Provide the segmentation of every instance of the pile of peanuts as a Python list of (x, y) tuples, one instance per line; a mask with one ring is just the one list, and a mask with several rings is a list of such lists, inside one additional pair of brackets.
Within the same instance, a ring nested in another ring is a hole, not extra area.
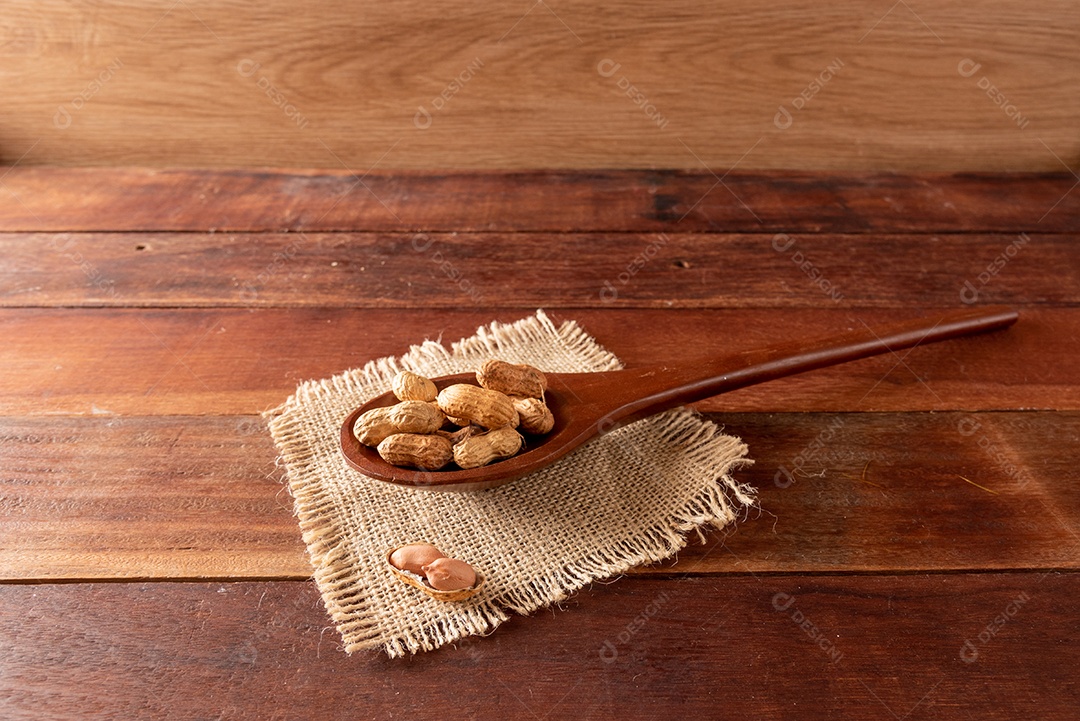
[(520, 431), (534, 436), (551, 432), (555, 418), (543, 400), (547, 382), (543, 373), (530, 365), (517, 365), (499, 360), (487, 360), (476, 373), (478, 385), (454, 384), (438, 392), (432, 380), (404, 370), (393, 379), (392, 390), (399, 403), (365, 412), (356, 421), (352, 432), (362, 444), (376, 448), (383, 459), (394, 465), (430, 471), (443, 469), (453, 462), (461, 469), (471, 469), (513, 456), (524, 446), (524, 439)]

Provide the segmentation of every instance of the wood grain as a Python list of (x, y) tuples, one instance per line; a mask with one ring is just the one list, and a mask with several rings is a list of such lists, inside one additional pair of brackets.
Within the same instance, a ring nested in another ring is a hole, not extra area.
[[(634, 574), (675, 575), (807, 572), (896, 572), (1080, 568), (1080, 484), (1076, 484), (1075, 455), (1080, 439), (1080, 413), (968, 413), (804, 414), (713, 414), (709, 417), (748, 443), (755, 465), (737, 472), (738, 479), (759, 488), (759, 503), (736, 528), (689, 545), (675, 561), (635, 570)], [(258, 417), (130, 417), (118, 418), (0, 418), (0, 464), (6, 471), (0, 489), (0, 579), (29, 581), (143, 578), (307, 578), (311, 571), (268, 436)]]
[(1073, 233), (1080, 222), (1080, 192), (1074, 192), (1076, 177), (1060, 168), (1054, 173), (924, 173), (899, 175), (884, 173), (733, 172), (725, 175), (670, 170), (565, 172), (409, 172), (353, 174), (346, 171), (284, 170), (233, 171), (133, 168), (58, 168), (23, 166), (5, 169), (0, 181), (0, 231), (397, 231), (674, 232), (901, 233), (910, 232)]
[(0, 533), (0, 555), (6, 578), (114, 578), (279, 577), (284, 569), (303, 578), (310, 572), (289, 496), (274, 466), (276, 455), (265, 427), (258, 417), (212, 418), (148, 418), (111, 416), (75, 421), (63, 418), (2, 421), (3, 516)]
[(1080, 14), (1069, 0), (1047, 0), (1019, 7), (1004, 0), (950, 0), (927, 7), (847, 0), (824, 7), (813, 1), (643, 4), (598, 4), (574, 0), (545, 3), (430, 4), (401, 0), (357, 11), (344, 0), (305, 6), (273, 0), (254, 10), (241, 3), (197, 0), (38, 1), (9, 2), (2, 21), (5, 68), (0, 93), (16, 101), (4, 114), (0, 159), (40, 165), (275, 166), (373, 168), (516, 168), (709, 167), (719, 173), (738, 167), (864, 170), (1063, 170), (1080, 152), (1072, 121), (1080, 112), (1074, 87)]
[(1080, 696), (1071, 670), (1080, 663), (1074, 635), (1080, 623), (1075, 597), (1080, 589), (1078, 574), (1013, 574), (846, 577), (796, 576), (668, 580), (630, 579), (589, 588), (566, 600), (559, 611), (512, 619), (487, 638), (475, 638), (407, 659), (391, 661), (374, 652), (343, 655), (312, 583), (7, 585), (0, 587), (0, 633), (5, 649), (5, 672), (0, 679), (0, 709), (6, 719), (139, 717), (261, 719), (446, 718), (449, 707), (457, 717), (623, 719), (714, 718), (718, 709), (731, 718), (868, 719), (1073, 719)]
[[(399, 355), (423, 340), (441, 338), (446, 346), (493, 320), (512, 322), (530, 314), (524, 311), (483, 308), (472, 310), (330, 309), (28, 309), (0, 309), (0, 367), (0, 415), (39, 415), (254, 414), (280, 404), (302, 380), (327, 377), (387, 355)], [(1008, 331), (919, 348), (906, 355), (868, 359), (736, 391), (698, 405), (703, 410), (752, 411), (816, 411), (1080, 409), (1080, 310), (1023, 309), (1020, 321)], [(708, 358), (803, 337), (820, 338), (858, 327), (932, 314), (934, 309), (833, 309), (649, 310), (595, 308), (551, 311), (554, 322), (573, 319), (630, 367), (687, 361), (691, 353)]]
[[(346, 172), (0, 169), (0, 641), (0, 718), (715, 718), (1075, 718), (1080, 549), (1078, 264), (1074, 244), (1080, 207), (1074, 176), (730, 174), (667, 172), (381, 174), (358, 180)], [(572, 318), (631, 366), (723, 353), (961, 307), (960, 290), (1021, 237), (1029, 238), (980, 289), (978, 303), (1009, 301), (1022, 313), (1014, 329), (777, 381), (698, 404), (749, 446), (755, 463), (737, 477), (758, 488), (760, 505), (723, 532), (710, 532), (670, 560), (579, 591), (551, 613), (512, 619), (495, 633), (396, 662), (375, 651), (346, 657), (314, 586), (302, 541), (259, 411), (280, 403), (301, 380), (328, 376), (433, 337), (448, 343), (492, 320), (514, 321), (543, 304), (556, 322)], [(838, 163), (850, 162), (831, 135), (850, 125), (860, 163), (885, 149), (923, 163), (912, 149), (946, 142), (934, 163), (998, 142), (978, 126), (939, 124), (983, 74), (1020, 100), (1061, 94), (1076, 45), (1051, 41), (1070, 32), (1073, 8), (1048, 23), (1036, 6), (883, 4), (855, 51), (821, 45), (872, 11), (852, 6), (621, 7), (421, 8), (399, 3), (356, 11), (310, 10), (281, 42), (296, 8), (205, 3), (27, 4), (18, 2), (0, 18), (8, 109), (0, 120), (0, 157), (6, 159), (40, 107), (55, 113), (58, 78), (92, 76), (102, 55), (123, 47), (123, 65), (62, 131), (31, 146), (25, 159), (142, 157), (153, 124), (156, 157), (301, 157), (311, 149), (274, 137), (264, 106), (237, 123), (247, 77), (227, 94), (205, 63), (230, 73), (247, 47), (286, 94), (330, 111), (350, 165), (380, 142), (387, 97), (419, 86), (415, 67), (450, 68), (483, 44), (494, 21), (513, 11), (523, 19), (428, 131), (455, 158), (475, 141), (452, 124), (480, 108), (498, 118), (542, 95), (556, 103), (577, 92), (561, 130), (528, 144), (547, 110), (492, 131), (468, 162), (490, 162), (512, 137), (520, 157), (584, 158), (575, 112), (598, 109), (559, 73), (570, 65), (593, 76), (598, 59), (559, 45), (569, 23), (624, 16), (580, 29), (584, 41), (602, 37), (629, 77), (666, 77), (696, 52), (704, 88), (754, 75), (711, 101), (732, 106), (708, 120), (708, 148), (726, 147), (740, 132), (746, 94), (770, 94), (777, 65), (798, 74), (843, 50), (844, 69), (780, 134), (762, 140), (739, 167), (812, 129), (845, 101), (844, 120), (818, 136)], [(660, 59), (656, 34), (687, 37), (734, 12), (716, 42), (734, 33), (744, 45), (678, 45)], [(1036, 118), (1014, 137), (1049, 155), (1058, 144)], [(941, 82), (965, 56), (984, 64), (958, 88)], [(763, 32), (766, 16), (782, 17), (802, 43)], [(383, 160), (393, 167), (423, 146), (401, 141)], [(668, 240), (641, 268), (634, 260), (661, 231)], [(801, 163), (823, 145), (802, 141), (788, 156)], [(312, 37), (323, 11), (334, 14), (333, 31)], [(998, 145), (995, 157), (987, 163), (1014, 163), (1017, 150)], [(620, 145), (620, 157), (648, 158), (651, 149)], [(845, 296), (834, 300), (815, 280), (825, 277)], [(1066, 128), (1075, 96), (1055, 108)], [(1047, 62), (1027, 85), (1015, 73)], [(585, 154), (611, 150), (597, 135)], [(322, 141), (313, 115), (307, 136)]]
[(1080, 262), (1075, 235), (942, 234), (938, 235), (728, 234), (522, 233), (385, 234), (321, 233), (248, 235), (235, 233), (194, 236), (178, 233), (0, 234), (0, 253), (12, 271), (0, 276), (0, 307), (51, 306), (449, 308), (483, 304), (509, 309), (600, 307), (612, 308), (809, 308), (832, 306), (856, 313), (865, 308), (909, 308), (916, 299), (919, 304), (946, 307), (968, 302), (1063, 306), (1080, 304)]

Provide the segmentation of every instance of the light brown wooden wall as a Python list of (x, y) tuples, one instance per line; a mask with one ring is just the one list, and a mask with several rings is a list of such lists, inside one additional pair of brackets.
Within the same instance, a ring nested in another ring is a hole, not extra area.
[[(506, 2), (388, 0), (384, 2), (260, 0), (5, 0), (0, 20), (0, 161), (7, 164), (349, 167), (359, 174), (371, 168), (710, 168), (720, 175), (729, 168), (996, 170), (1080, 170), (1080, 4), (1073, 0), (879, 0), (671, 1), (513, 0)], [(800, 110), (794, 100), (822, 76), (828, 80)], [(642, 109), (621, 88), (632, 84), (650, 104)], [(979, 85), (995, 87), (1009, 114)], [(440, 109), (433, 102), (446, 89), (451, 96)], [(452, 95), (454, 77), (465, 80)]]

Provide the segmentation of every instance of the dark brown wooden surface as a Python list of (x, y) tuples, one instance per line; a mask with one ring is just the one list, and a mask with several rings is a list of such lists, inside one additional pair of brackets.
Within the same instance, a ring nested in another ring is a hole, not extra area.
[(310, 171), (269, 169), (265, 171), (17, 167), (3, 170), (0, 230), (7, 231), (381, 231), (598, 231), (903, 233), (908, 232), (1075, 232), (1080, 211), (1075, 190), (1078, 180), (1071, 172), (998, 174), (988, 173), (839, 174), (775, 171), (751, 173), (715, 167), (714, 172), (636, 171), (461, 173), (355, 173), (338, 169)]
[[(0, 639), (0, 716), (7, 718), (533, 718), (1074, 718), (1078, 699), (1075, 600), (1080, 559), (1080, 252), (1075, 245), (1080, 196), (1070, 176), (823, 176), (769, 173), (725, 178), (757, 218), (708, 174), (653, 172), (391, 175), (368, 178), (377, 198), (343, 173), (15, 169), (0, 178)], [(977, 285), (979, 304), (1009, 303), (1022, 319), (1006, 332), (914, 349), (753, 387), (702, 402), (697, 407), (748, 443), (755, 464), (737, 475), (759, 489), (759, 503), (736, 526), (695, 539), (674, 559), (583, 590), (553, 611), (513, 619), (490, 636), (393, 662), (376, 652), (346, 655), (314, 589), (300, 534), (260, 412), (281, 402), (301, 380), (329, 376), (431, 337), (450, 343), (493, 320), (514, 321), (543, 306), (555, 321), (574, 319), (629, 366), (682, 361), (965, 307), (965, 282)]]
[[(738, 475), (759, 490), (759, 508), (750, 511), (744, 523), (691, 544), (672, 561), (634, 570), (649, 575), (676, 573), (899, 572), (1080, 568), (1080, 487), (1071, 482), (1080, 433), (1080, 412), (783, 413), (711, 413), (709, 417), (748, 443), (755, 464)], [(258, 416), (168, 416), (0, 417), (0, 461), (5, 471), (0, 579), (12, 580), (307, 578), (311, 573), (290, 503), (274, 468), (275, 451)], [(817, 439), (828, 439), (828, 448), (815, 448)]]
[[(0, 253), (13, 268), (0, 279), (0, 307), (67, 306), (401, 308), (690, 308), (902, 308), (918, 297), (921, 306), (959, 306), (968, 298), (983, 303), (1065, 306), (1080, 304), (1080, 262), (1074, 253), (1080, 234), (1006, 233), (855, 234), (641, 233), (381, 233), (265, 233), (253, 244), (250, 234), (132, 233), (0, 233)], [(983, 284), (978, 276), (1005, 253), (1009, 262)]]
[(511, 620), (489, 638), (475, 638), (406, 660), (389, 660), (375, 652), (343, 654), (311, 582), (13, 585), (0, 588), (0, 636), (5, 646), (2, 705), (6, 718), (364, 719), (527, 718), (592, 719), (724, 718), (830, 719), (1075, 719), (1080, 690), (1077, 686), (1080, 575), (1052, 573), (838, 576), (731, 576), (625, 580), (588, 588), (551, 611)]
[[(280, 404), (302, 380), (325, 377), (385, 355), (398, 355), (425, 338), (454, 342), (491, 320), (514, 321), (530, 313), (517, 309), (484, 308), (403, 310), (399, 309), (162, 309), (23, 308), (0, 310), (0, 364), (9, 371), (0, 375), (0, 414), (253, 414)], [(917, 348), (908, 355), (878, 357), (738, 391), (698, 404), (702, 410), (755, 411), (813, 411), (1080, 409), (1080, 308), (1023, 307), (1020, 321), (1007, 332)], [(805, 335), (825, 335), (936, 311), (916, 306), (910, 309), (697, 309), (693, 310), (555, 309), (549, 314), (556, 320), (574, 319), (630, 367), (677, 361), (744, 350)]]

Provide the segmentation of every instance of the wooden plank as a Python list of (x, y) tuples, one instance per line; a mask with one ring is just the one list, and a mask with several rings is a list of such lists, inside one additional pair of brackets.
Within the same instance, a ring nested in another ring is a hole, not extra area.
[(739, 475), (760, 490), (760, 515), (751, 510), (748, 521), (735, 526), (719, 547), (713, 540), (689, 557), (681, 553), (677, 569), (705, 572), (830, 570), (1080, 568), (1080, 486), (1074, 460), (1080, 437), (1080, 417), (1073, 413), (951, 413), (714, 415), (717, 421), (748, 443), (755, 465)]
[(712, 167), (719, 175), (731, 168), (1014, 170), (1061, 170), (1080, 153), (1073, 123), (1080, 105), (1074, 86), (1080, 16), (1070, 0), (1046, 0), (1021, 6), (1002, 0), (951, 0), (916, 9), (848, 0), (828, 5), (802, 0), (763, 4), (748, 0), (703, 6), (697, 2), (602, 4), (568, 0), (555, 5), (453, 2), (445, 5), (399, 0), (357, 14), (346, 0), (321, 3), (316, 13), (282, 0), (268, 0), (255, 15), (243, 4), (213, 2), (18, 0), (4, 8), (5, 66), (0, 92), (19, 103), (5, 114), (2, 159), (42, 165), (270, 166), (380, 168), (511, 168)]
[(664, 580), (627, 579), (586, 589), (561, 604), (562, 611), (512, 619), (487, 638), (472, 638), (410, 659), (389, 660), (376, 651), (344, 655), (311, 583), (7, 585), (0, 588), (0, 632), (5, 648), (5, 672), (0, 679), (0, 708), (6, 718), (126, 718), (333, 719), (370, 718), (561, 718), (604, 719), (713, 718), (718, 708), (731, 718), (870, 719), (1073, 719), (1080, 697), (1073, 672), (1080, 660), (1072, 635), (1080, 620), (1078, 574), (1028, 574), (824, 577), (815, 576)]
[(311, 575), (289, 496), (274, 467), (276, 453), (259, 417), (210, 418), (171, 418), (101, 417), (79, 421), (61, 417), (29, 421), (11, 418), (0, 421), (3, 489), (0, 555), (7, 579), (248, 577), (268, 578)]
[(408, 172), (356, 174), (341, 170), (196, 170), (136, 168), (62, 168), (22, 166), (5, 169), (0, 180), (0, 231), (392, 231), (681, 232), (893, 233), (916, 232), (1074, 232), (1080, 221), (1080, 193), (1072, 191), (1077, 179), (1059, 167), (1054, 173), (962, 174), (833, 173), (794, 171), (711, 173), (664, 170), (567, 172)]
[(923, 305), (949, 306), (965, 302), (1071, 305), (1080, 303), (1080, 256), (1075, 235), (863, 235), (673, 234), (365, 234), (343, 233), (192, 236), (178, 233), (0, 234), (0, 257), (10, 272), (0, 275), (0, 306), (139, 306), (348, 307), (459, 308), (463, 302), (525, 309), (593, 306), (625, 308), (868, 307), (909, 308), (914, 297)]
[[(493, 320), (509, 322), (529, 315), (523, 311), (480, 309), (453, 310), (349, 309), (31, 309), (0, 309), (0, 414), (138, 414), (252, 414), (280, 404), (302, 380), (327, 377), (383, 356), (402, 354), (422, 340), (441, 338), (446, 346)], [(751, 411), (815, 411), (1080, 409), (1080, 309), (1024, 309), (1017, 325), (1007, 331), (918, 348), (903, 356), (886, 355), (748, 388), (699, 404), (702, 410)], [(806, 337), (820, 337), (935, 312), (931, 308), (889, 309), (557, 310), (550, 314), (555, 322), (572, 319), (631, 367), (708, 357)]]
[[(1080, 429), (1079, 413), (970, 413), (896, 414), (713, 414), (711, 418), (748, 443), (755, 465), (737, 472), (738, 479), (759, 488), (759, 508), (750, 510), (737, 527), (692, 543), (672, 562), (636, 570), (649, 575), (733, 573), (929, 571), (981, 569), (1080, 568), (1080, 484), (1076, 483), (1075, 455)], [(134, 578), (307, 578), (310, 572), (297, 525), (274, 463), (275, 453), (258, 417), (0, 418), (0, 579), (29, 581)]]

